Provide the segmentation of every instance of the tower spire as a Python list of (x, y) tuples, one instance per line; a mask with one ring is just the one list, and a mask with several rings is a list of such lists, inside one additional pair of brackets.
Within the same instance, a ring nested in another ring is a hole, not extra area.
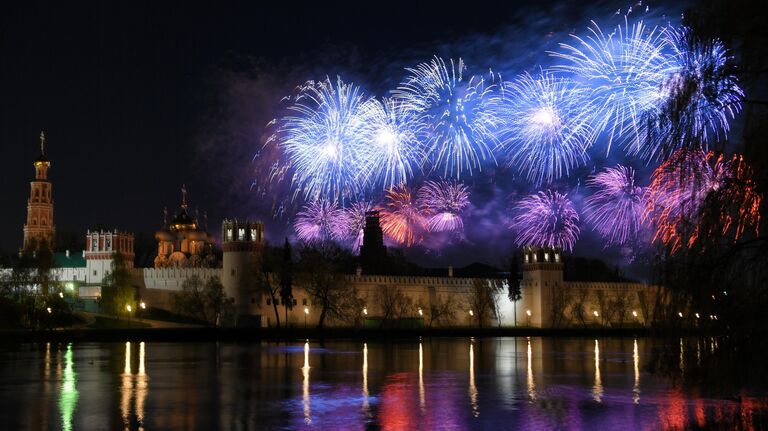
[(181, 189), (182, 195), (182, 199), (181, 208), (182, 208), (186, 211), (188, 207), (187, 202), (187, 190), (185, 185), (183, 184)]
[(45, 155), (44, 147), (45, 143), (45, 138), (44, 131), (41, 131), (40, 136), (40, 145), (41, 155)]
[(163, 210), (163, 227), (167, 227), (167, 220), (168, 212), (167, 207), (164, 207)]

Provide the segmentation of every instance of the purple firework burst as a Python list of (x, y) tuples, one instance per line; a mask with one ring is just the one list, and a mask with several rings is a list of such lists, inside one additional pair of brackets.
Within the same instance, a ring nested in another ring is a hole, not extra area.
[(440, 180), (442, 181), (427, 181), (420, 189), (418, 193), (418, 206), (426, 217), (426, 223), (429, 230), (433, 232), (463, 232), (462, 211), (469, 205), (469, 192), (467, 187), (462, 183)]
[(589, 178), (586, 185), (595, 189), (595, 193), (585, 200), (585, 219), (606, 241), (606, 245), (623, 245), (636, 239), (641, 228), (644, 209), (643, 188), (635, 185), (635, 170), (629, 167), (619, 165), (614, 168), (608, 168)]
[(330, 202), (320, 201), (316, 201), (307, 205), (297, 214), (294, 226), (296, 232), (299, 239), (305, 243), (309, 244), (332, 240), (340, 240), (344, 239), (348, 228), (348, 223), (344, 210), (340, 209)]
[(580, 233), (579, 225), (579, 216), (572, 203), (565, 195), (555, 191), (547, 190), (523, 198), (518, 204), (510, 227), (515, 233), (514, 241), (519, 246), (533, 246), (556, 247), (571, 251)]

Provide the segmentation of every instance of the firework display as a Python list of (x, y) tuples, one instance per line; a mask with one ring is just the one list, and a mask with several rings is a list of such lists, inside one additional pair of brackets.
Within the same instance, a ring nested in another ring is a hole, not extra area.
[[(486, 65), (468, 65), (460, 58), (436, 57), (405, 69), (395, 88), (378, 97), (365, 95), (359, 86), (336, 78), (305, 82), (287, 100), (289, 104), (270, 125), (273, 129), (256, 158), (254, 189), (262, 197), (269, 197), (277, 216), (293, 218), (298, 237), (307, 242), (333, 239), (359, 250), (366, 210), (380, 208), (383, 231), (391, 242), (407, 247), (432, 243), (444, 244), (439, 233), (456, 233), (463, 239), (471, 189), (475, 198), (484, 194), (470, 188), (482, 183), (527, 194), (533, 189), (546, 189), (521, 200), (511, 224), (518, 245), (546, 245), (572, 249), (579, 235), (579, 216), (565, 192), (576, 191), (584, 181), (591, 193), (583, 200), (584, 219), (608, 246), (640, 247), (640, 234), (645, 225), (653, 229), (653, 241), (664, 243), (674, 252), (704, 236), (740, 237), (758, 224), (761, 198), (751, 178), (752, 172), (741, 156), (728, 157), (705, 152), (711, 143), (725, 138), (745, 96), (733, 69), (731, 57), (722, 40), (701, 38), (688, 28), (667, 22), (664, 27), (649, 26), (642, 20), (629, 20), (629, 13), (607, 32), (593, 21), (584, 34), (573, 34), (546, 57), (553, 63), (535, 73), (512, 71), (518, 77), (504, 81)], [(615, 157), (615, 146), (624, 149), (619, 165), (589, 174), (589, 163)], [(634, 170), (648, 164), (658, 164), (646, 189)], [(488, 212), (472, 211), (473, 216), (485, 216)]]
[(305, 243), (310, 244), (333, 240), (340, 240), (345, 238), (348, 231), (348, 224), (344, 211), (340, 209), (330, 202), (316, 201), (305, 206), (297, 215), (294, 223), (294, 227), (300, 240)]
[(589, 178), (586, 184), (595, 191), (585, 201), (584, 213), (586, 222), (592, 225), (593, 229), (598, 232), (608, 245), (616, 244), (623, 245), (636, 240), (642, 226), (642, 219), (645, 206), (643, 198), (644, 189), (635, 184), (635, 172), (632, 168), (619, 165), (614, 168), (608, 168)]
[(591, 145), (594, 135), (591, 124), (593, 110), (589, 109), (590, 102), (586, 92), (576, 86), (570, 81), (543, 72), (540, 76), (535, 77), (527, 73), (515, 81), (505, 83), (505, 122), (503, 129), (505, 151), (509, 154), (507, 158), (510, 165), (516, 167), (525, 174), (527, 179), (536, 185), (556, 179), (568, 174), (570, 169), (586, 162), (587, 158), (587, 148)]
[(658, 28), (649, 28), (639, 21), (631, 25), (626, 21), (610, 33), (604, 33), (594, 21), (589, 29), (589, 35), (584, 38), (572, 34), (574, 44), (560, 43), (561, 51), (550, 53), (555, 57), (565, 60), (564, 64), (555, 65), (553, 69), (568, 73), (589, 88), (590, 98), (598, 103), (598, 112), (595, 127), (608, 133), (607, 152), (611, 149), (612, 142), (617, 139), (625, 143), (631, 151), (639, 151), (645, 142), (646, 132), (645, 128), (646, 116), (656, 109), (662, 96), (659, 90), (674, 69), (674, 63), (667, 53), (668, 40)]
[(408, 188), (404, 186), (395, 187), (387, 191), (385, 197), (385, 204), (379, 208), (380, 213), (382, 230), (387, 237), (398, 244), (409, 246), (419, 243), (422, 239), (421, 237), (426, 228), (425, 220), (414, 198), (413, 192)]
[(748, 227), (758, 228), (761, 198), (752, 179), (752, 170), (738, 154), (729, 160), (722, 155), (716, 156), (714, 152), (680, 149), (656, 169), (652, 175), (652, 181), (647, 191), (645, 217), (651, 221), (656, 230), (654, 240), (666, 245), (674, 252), (684, 247), (690, 248), (700, 239), (714, 239), (730, 235), (735, 240), (741, 237)]
[(699, 145), (706, 149), (709, 141), (725, 138), (730, 128), (729, 123), (741, 109), (741, 102), (744, 96), (730, 63), (730, 56), (721, 40), (703, 40), (694, 35), (688, 27), (678, 29), (669, 27), (666, 31), (669, 44), (673, 51), (672, 57), (675, 65), (674, 71), (667, 76), (661, 91), (664, 97), (658, 110), (656, 127), (652, 128), (648, 143), (642, 150), (642, 156), (646, 159), (658, 159), (687, 144)]
[(396, 99), (386, 98), (381, 102), (372, 99), (362, 106), (362, 120), (366, 144), (363, 149), (362, 169), (367, 183), (384, 189), (407, 183), (415, 173), (420, 171), (425, 155), (424, 143), (426, 139), (424, 117), (410, 105)]
[(515, 234), (514, 241), (519, 246), (542, 246), (558, 248), (565, 250), (572, 250), (574, 245), (580, 234), (579, 221), (579, 216), (572, 202), (563, 194), (550, 190), (539, 192), (524, 198), (516, 205), (515, 216), (512, 221), (511, 228)]
[(467, 187), (461, 183), (446, 181), (428, 181), (418, 190), (418, 206), (425, 216), (428, 229), (432, 232), (463, 232), (462, 212), (469, 204), (469, 192)]
[(502, 121), (499, 110), (501, 98), (497, 90), (496, 78), (492, 73), (485, 77), (476, 75), (467, 77), (465, 73), (466, 66), (462, 60), (455, 61), (451, 59), (449, 63), (439, 57), (435, 57), (431, 62), (420, 64), (414, 68), (406, 69), (410, 74), (393, 93), (395, 98), (401, 100), (420, 112), (426, 117), (430, 134), (430, 138), (427, 144), (430, 148), (430, 158), (442, 176), (460, 177), (464, 173), (471, 174), (482, 169), (482, 164), (488, 161), (495, 161), (493, 150), (496, 145), (496, 129)]
[(360, 140), (363, 135), (362, 108), (368, 100), (357, 86), (345, 83), (339, 79), (335, 82), (328, 79), (318, 82), (309, 82), (301, 90), (294, 105), (289, 108), (290, 113), (283, 119), (281, 130), (283, 138), (279, 143), (290, 160), (293, 168), (293, 183), (297, 191), (310, 200), (322, 199), (329, 201), (341, 201), (362, 191), (361, 165), (364, 155), (365, 142)]

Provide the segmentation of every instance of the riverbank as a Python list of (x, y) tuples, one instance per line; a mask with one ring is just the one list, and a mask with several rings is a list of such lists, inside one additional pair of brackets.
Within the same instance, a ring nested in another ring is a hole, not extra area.
[(529, 336), (568, 337), (629, 337), (714, 335), (691, 329), (619, 328), (537, 328), (520, 327), (516, 328), (474, 328), (396, 329), (314, 328), (133, 328), (107, 329), (67, 329), (45, 330), (0, 330), (0, 340), (13, 342), (42, 341), (66, 342), (75, 341), (153, 341), (176, 342), (203, 341), (236, 341), (326, 339), (410, 339), (422, 337), (525, 337)]

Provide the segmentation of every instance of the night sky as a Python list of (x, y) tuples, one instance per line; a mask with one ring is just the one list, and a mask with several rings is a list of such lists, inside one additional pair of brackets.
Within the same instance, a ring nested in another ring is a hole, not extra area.
[[(53, 184), (56, 229), (82, 235), (89, 228), (116, 228), (149, 235), (161, 225), (164, 205), (172, 212), (179, 204), (181, 183), (188, 185), (191, 207), (209, 212), (209, 229), (216, 234), (222, 217), (254, 218), (266, 221), (270, 241), (281, 241), (285, 221), (275, 220), (249, 189), (253, 178), (251, 161), (278, 100), (302, 81), (341, 74), (380, 96), (403, 75), (401, 68), (429, 58), (435, 53), (459, 56), (477, 62), (487, 58), (504, 71), (518, 73), (523, 62), (530, 71), (561, 34), (586, 27), (595, 10), (608, 17), (616, 10), (614, 2), (604, 2), (586, 9), (558, 2), (487, 2), (457, 8), (413, 1), (388, 3), (375, 7), (363, 2), (328, 5), (317, 1), (310, 6), (274, 1), (192, 5), (187, 2), (101, 2), (89, 4), (27, 2), (8, 7), (0, 15), (0, 132), (3, 152), (0, 171), (4, 192), (2, 199), (0, 250), (15, 252), (22, 241), (22, 229), (40, 130), (45, 130)], [(669, 8), (680, 13), (684, 7)]]

